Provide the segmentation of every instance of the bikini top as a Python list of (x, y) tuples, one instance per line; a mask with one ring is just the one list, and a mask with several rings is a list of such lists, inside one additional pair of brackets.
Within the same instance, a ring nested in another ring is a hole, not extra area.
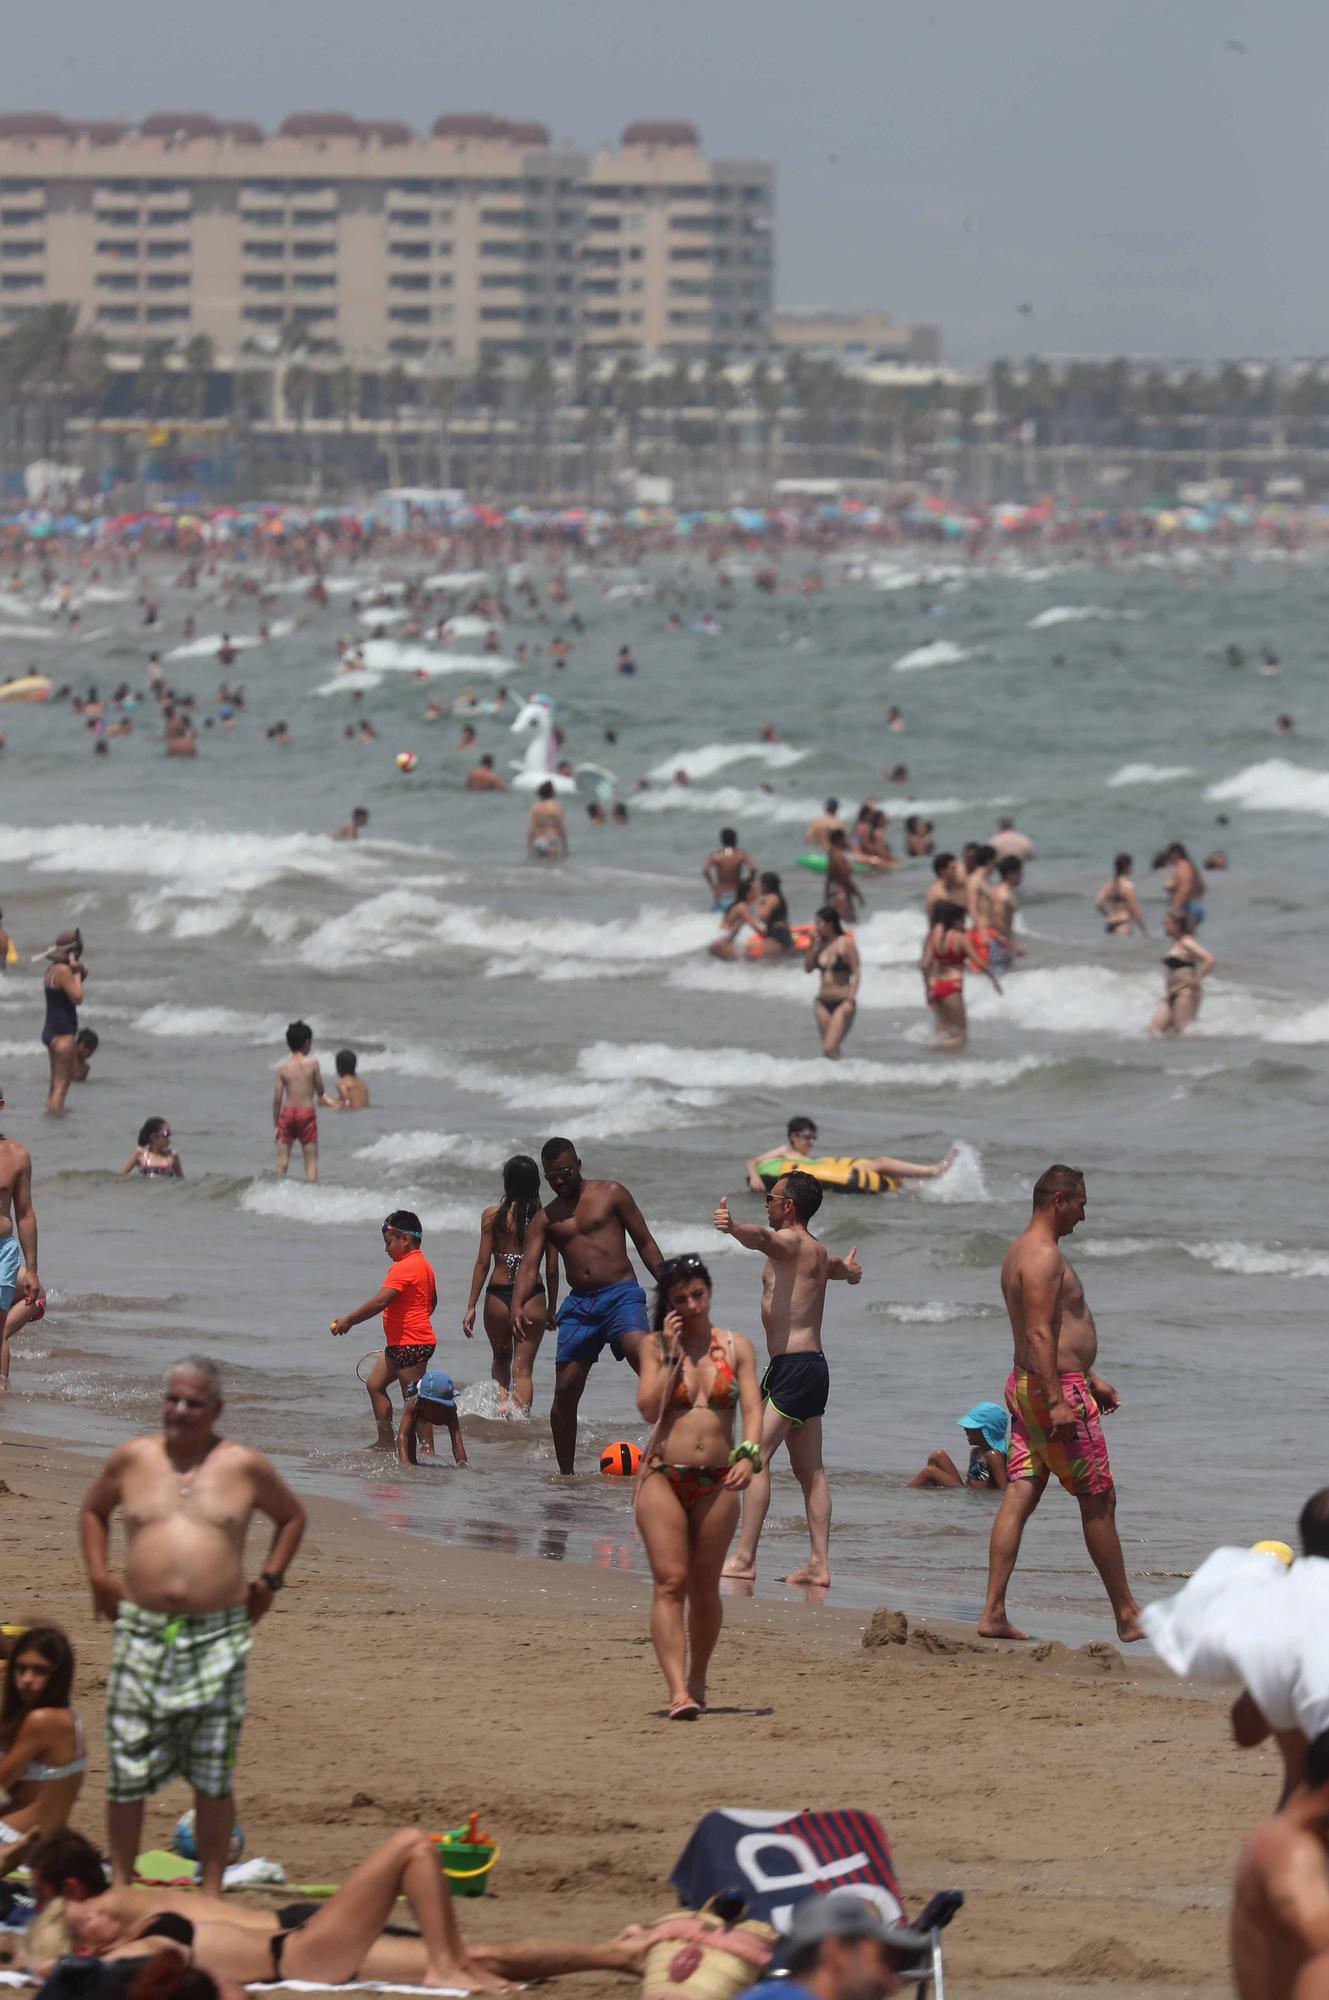
[(937, 964), (952, 967), (959, 967), (965, 964), (967, 955), (963, 947), (951, 947), (941, 946), (934, 952), (934, 959)]
[[(708, 1352), (713, 1364), (713, 1377), (710, 1390), (705, 1400), (705, 1406), (720, 1411), (732, 1409), (739, 1402), (739, 1386), (737, 1380), (733, 1333), (713, 1328)], [(687, 1409), (701, 1407), (696, 1401), (681, 1366), (670, 1400), (670, 1407)], [(662, 1362), (665, 1355), (664, 1336), (659, 1336)], [(728, 1353), (723, 1345), (722, 1341), (728, 1342)]]
[(80, 1774), (86, 1770), (87, 1761), (81, 1723), (76, 1716), (74, 1720), (75, 1744), (75, 1756), (63, 1765), (50, 1765), (34, 1759), (22, 1774), (18, 1782), (41, 1783), (51, 1783)]
[(1167, 953), (1162, 960), (1162, 964), (1166, 967), (1176, 969), (1192, 965), (1193, 961), (1189, 956), (1177, 953)]
[(138, 1149), (136, 1155), (137, 1167), (139, 1174), (151, 1177), (170, 1177), (173, 1172), (172, 1156), (164, 1156), (154, 1153), (146, 1146)]

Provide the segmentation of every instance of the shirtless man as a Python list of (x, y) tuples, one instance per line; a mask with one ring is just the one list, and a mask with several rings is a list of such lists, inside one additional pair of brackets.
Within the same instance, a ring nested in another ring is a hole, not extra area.
[(852, 1247), (847, 1258), (833, 1257), (806, 1227), (822, 1203), (822, 1189), (811, 1176), (795, 1170), (781, 1178), (766, 1196), (767, 1224), (759, 1227), (734, 1220), (723, 1197), (714, 1214), (714, 1226), (747, 1248), (765, 1252), (761, 1309), (770, 1362), (763, 1378), (762, 1470), (755, 1474), (745, 1493), (739, 1540), (721, 1575), (755, 1581), (757, 1546), (771, 1498), (770, 1464), (783, 1441), (803, 1494), (810, 1539), (810, 1559), (785, 1581), (829, 1587), (830, 1492), (822, 1457), (822, 1416), (829, 1397), (829, 1376), (821, 1342), (826, 1284), (835, 1279), (858, 1285), (863, 1274)]
[(1326, 1834), (1329, 1829), (1329, 1731), (1317, 1736), (1307, 1750), (1303, 1779), (1275, 1815), (1259, 1824), (1246, 1842), (1237, 1865), (1229, 1925), (1229, 1945), (1235, 1984), (1240, 2000), (1325, 2000), (1329, 1993), (1329, 1857), (1326, 1853)]
[(830, 833), (837, 830), (843, 833), (845, 829), (839, 814), (839, 800), (832, 797), (826, 800), (823, 812), (810, 821), (805, 832), (805, 844), (809, 849), (823, 851), (828, 847)]
[(3, 912), (0, 910), (0, 974), (4, 973), (8, 965), (10, 952), (13, 948), (13, 940), (3, 925)]
[(276, 1068), (273, 1107), (274, 1136), (276, 1145), (276, 1170), (280, 1176), (287, 1173), (293, 1143), (300, 1143), (307, 1182), (317, 1181), (317, 1107), (320, 1103), (330, 1108), (339, 1108), (339, 1101), (326, 1092), (318, 1060), (311, 1053), (313, 1031), (303, 1020), (291, 1022), (285, 1035), (291, 1055)]
[(997, 858), (994, 849), (987, 845), (978, 845), (969, 851), (966, 862), (963, 902), (968, 911), (975, 942), (983, 951), (993, 926), (993, 904), (990, 880)]
[[(302, 1539), (306, 1511), (263, 1454), (217, 1435), (216, 1423), (223, 1407), (220, 1372), (214, 1362), (192, 1356), (169, 1371), (164, 1388), (162, 1434), (133, 1439), (111, 1453), (83, 1501), (79, 1532), (96, 1614), (114, 1621), (112, 1661), (107, 1687), (108, 1835), (115, 1884), (131, 1883), (140, 1839), (145, 1798), (178, 1772), (194, 1789), (198, 1849), (204, 1889), (220, 1895), (234, 1815), (233, 1770), (245, 1705), (245, 1667), (253, 1626), (267, 1612)], [(262, 1574), (248, 1583), (244, 1573), (245, 1541), (256, 1510), (273, 1522), (273, 1535)], [(120, 1509), (125, 1537), (123, 1583), (108, 1568), (110, 1521)]]
[(353, 809), (349, 820), (336, 829), (331, 837), (340, 841), (357, 841), (363, 829), (368, 826), (370, 816), (367, 808), (357, 807)]
[(1024, 956), (1023, 948), (1014, 937), (1014, 925), (1017, 906), (1016, 892), (1023, 879), (1023, 861), (1015, 855), (1005, 855), (997, 864), (997, 883), (989, 892), (991, 923), (987, 961), (990, 970), (998, 976), (1009, 971), (1016, 958)]
[(942, 901), (965, 903), (965, 877), (960, 862), (953, 853), (947, 851), (934, 855), (932, 862), (934, 879), (928, 888), (925, 899), (925, 913), (931, 925), (936, 904)]
[(864, 899), (854, 880), (852, 858), (843, 828), (834, 828), (828, 833), (826, 845), (826, 900), (837, 912), (846, 924), (854, 922), (856, 909), (862, 909)]
[(508, 786), (494, 768), (494, 756), (490, 753), (484, 753), (468, 773), (466, 783), (467, 790), (472, 792), (493, 791), (508, 791)]
[(1034, 844), (1030, 838), (1016, 829), (1014, 821), (1007, 816), (999, 819), (997, 828), (989, 842), (999, 859), (1010, 856), (1027, 862), (1036, 858)]
[(546, 781), (540, 785), (529, 813), (527, 842), (528, 858), (545, 859), (567, 856), (568, 846), (565, 815), (552, 782)]
[[(58, 1896), (65, 1904), (110, 1921), (98, 1928), (105, 1937), (130, 1938), (155, 1916), (168, 1911), (200, 1924), (222, 1923), (245, 1928), (264, 1938), (301, 1927), (281, 1919), (288, 1914), (240, 1903), (233, 1895), (216, 1897), (197, 1889), (150, 1885), (108, 1888), (98, 1849), (84, 1836), (67, 1828), (43, 1838), (28, 1856), (33, 1892), (39, 1914)], [(644, 1931), (631, 1926), (617, 1938), (596, 1942), (533, 1940), (463, 1945), (467, 1959), (506, 1980), (533, 1980), (592, 1970), (641, 1972)], [(428, 1949), (423, 1937), (395, 1935), (376, 1937), (365, 1950), (358, 1966), (363, 1979), (409, 1985), (423, 1983)], [(320, 1905), (309, 1904), (306, 1923)], [(83, 1924), (95, 1942), (99, 1931)]]
[[(31, 1159), (27, 1148), (0, 1133), (0, 1395), (8, 1389), (11, 1338), (31, 1320), (44, 1314), (44, 1292), (38, 1273), (38, 1232), (31, 1191)], [(4, 1108), (4, 1094), (0, 1089), (0, 1115)]]
[(1053, 1474), (1079, 1500), (1085, 1544), (1108, 1593), (1121, 1641), (1141, 1639), (1140, 1608), (1131, 1593), (1115, 1523), (1116, 1497), (1099, 1415), (1119, 1408), (1116, 1391), (1094, 1372), (1098, 1334), (1079, 1279), (1058, 1246), (1085, 1217), (1087, 1199), (1083, 1174), (1069, 1166), (1052, 1165), (1035, 1184), (1031, 1222), (1008, 1249), (1000, 1280), (1014, 1338), (1014, 1361), (1004, 1396), (1012, 1417), (1008, 1465), (1010, 1481), (991, 1533), (987, 1597), (977, 1631), (983, 1636), (1022, 1640), (1030, 1636), (1012, 1625), (1006, 1614), (1006, 1591), (1018, 1554), (1023, 1531)]
[(555, 1386), (550, 1422), (560, 1472), (570, 1475), (574, 1469), (578, 1406), (590, 1371), (607, 1343), (616, 1360), (626, 1358), (638, 1372), (640, 1348), (650, 1326), (646, 1297), (626, 1253), (628, 1236), (652, 1277), (656, 1277), (664, 1259), (631, 1193), (616, 1181), (584, 1179), (574, 1143), (554, 1136), (541, 1148), (542, 1167), (556, 1198), (536, 1212), (526, 1230), (522, 1260), (514, 1284), (512, 1311), (514, 1329), (522, 1338), (538, 1338), (545, 1321), (526, 1310), (539, 1288), (543, 1261), (550, 1242), (561, 1256), (570, 1292), (558, 1309)]
[[(797, 1116), (789, 1120), (785, 1142), (756, 1155), (747, 1162), (745, 1170), (748, 1187), (752, 1193), (764, 1194), (767, 1185), (757, 1170), (763, 1163), (776, 1159), (788, 1161), (811, 1156), (815, 1150), (818, 1134), (816, 1125), (810, 1118)], [(954, 1159), (955, 1150), (953, 1146), (942, 1162), (929, 1164), (908, 1162), (888, 1155), (853, 1156), (854, 1166), (869, 1168), (896, 1178), (935, 1178), (943, 1174)]]
[(701, 872), (712, 893), (712, 910), (726, 913), (738, 902), (744, 900), (748, 889), (756, 877), (756, 865), (750, 854), (738, 845), (736, 830), (724, 827), (720, 834), (720, 845), (707, 856)]

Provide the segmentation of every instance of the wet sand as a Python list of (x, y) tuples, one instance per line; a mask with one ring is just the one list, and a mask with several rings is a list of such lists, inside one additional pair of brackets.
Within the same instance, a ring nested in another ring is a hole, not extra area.
[[(868, 1613), (746, 1600), (730, 1601), (706, 1720), (684, 1728), (661, 1720), (661, 1683), (645, 1634), (648, 1588), (632, 1574), (481, 1553), (392, 1532), (353, 1505), (315, 1499), (307, 1541), (253, 1652), (237, 1794), (249, 1854), (280, 1858), (293, 1882), (338, 1879), (383, 1833), (405, 1823), (441, 1830), (477, 1808), (504, 1848), (490, 1896), (458, 1905), (465, 1930), (476, 1937), (600, 1937), (674, 1907), (666, 1876), (700, 1812), (715, 1806), (854, 1805), (877, 1812), (888, 1831), (909, 1910), (939, 1887), (963, 1887), (969, 1900), (949, 1933), (948, 1966), (957, 1994), (1014, 1995), (1018, 1982), (1060, 1995), (1101, 1992), (1216, 1996), (1227, 1991), (1223, 1907), (1242, 1832), (1271, 1805), (1278, 1787), (1275, 1755), (1230, 1747), (1224, 1704), (1108, 1647), (1019, 1649), (978, 1642), (960, 1627), (912, 1626), (905, 1642), (863, 1645)], [(77, 1552), (75, 1508), (95, 1461), (18, 1435), (18, 1401), (0, 1419), (0, 1618), (53, 1618), (69, 1629), (80, 1661), (76, 1687), (90, 1738), (91, 1770), (74, 1823), (101, 1837), (104, 1775), (100, 1718), (111, 1634), (93, 1618)], [(187, 1797), (179, 1784), (149, 1803), (144, 1843), (164, 1846)], [(636, 1989), (608, 1975), (564, 1981), (565, 1989), (592, 1996)]]

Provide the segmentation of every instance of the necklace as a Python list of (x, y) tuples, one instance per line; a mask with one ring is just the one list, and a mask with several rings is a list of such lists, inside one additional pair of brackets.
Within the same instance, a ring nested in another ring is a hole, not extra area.
[(183, 1473), (173, 1466), (179, 1492), (182, 1498), (189, 1498), (194, 1481), (200, 1469), (210, 1455), (216, 1440), (214, 1439), (209, 1444), (204, 1456), (198, 1462)]

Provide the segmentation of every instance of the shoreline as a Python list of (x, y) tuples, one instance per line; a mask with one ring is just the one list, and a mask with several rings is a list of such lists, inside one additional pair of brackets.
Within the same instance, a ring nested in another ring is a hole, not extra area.
[[(666, 1877), (698, 1817), (714, 1805), (852, 1804), (877, 1813), (890, 1839), (910, 1912), (938, 1887), (963, 1887), (969, 1900), (947, 1938), (948, 1968), (958, 1991), (996, 1995), (1040, 1972), (1056, 1991), (1216, 1996), (1227, 1991), (1223, 1930), (1227, 1880), (1241, 1838), (1278, 1792), (1277, 1755), (1229, 1748), (1223, 1699), (1174, 1681), (1159, 1664), (1106, 1646), (1015, 1648), (937, 1621), (910, 1625), (907, 1642), (864, 1647), (866, 1611), (728, 1598), (708, 1718), (678, 1731), (661, 1721), (662, 1685), (645, 1635), (650, 1583), (634, 1573), (485, 1552), (396, 1533), (349, 1502), (311, 1495), (309, 1531), (283, 1596), (255, 1640), (236, 1791), (249, 1854), (280, 1858), (292, 1880), (336, 1880), (384, 1833), (403, 1823), (439, 1830), (478, 1808), (504, 1846), (493, 1894), (459, 1906), (464, 1931), (477, 1937), (602, 1937), (675, 1906)], [(14, 1432), (0, 1439), (4, 1618), (52, 1617), (68, 1629), (79, 1659), (76, 1687), (90, 1742), (90, 1773), (74, 1823), (100, 1837), (103, 1803), (102, 1701), (110, 1628), (94, 1623), (76, 1544), (74, 1506), (88, 1479), (87, 1452)], [(177, 1783), (148, 1804), (144, 1844), (165, 1845), (187, 1796)], [(564, 1983), (581, 1994), (624, 1993), (625, 1981), (599, 1973)]]

